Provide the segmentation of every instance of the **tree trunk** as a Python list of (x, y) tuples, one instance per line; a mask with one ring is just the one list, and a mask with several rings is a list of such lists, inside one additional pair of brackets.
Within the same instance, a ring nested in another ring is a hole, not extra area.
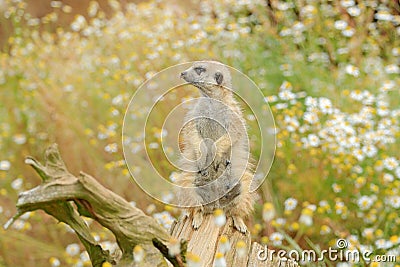
[[(17, 203), (17, 214), (4, 225), (6, 229), (20, 216), (26, 212), (40, 209), (70, 226), (76, 233), (88, 252), (93, 266), (101, 266), (105, 261), (117, 266), (186, 266), (186, 249), (201, 259), (201, 266), (213, 266), (216, 257), (222, 257), (217, 252), (222, 250), (220, 239), (223, 235), (229, 239), (230, 247), (223, 257), (228, 266), (295, 266), (295, 263), (288, 263), (278, 259), (261, 261), (256, 258), (262, 248), (258, 243), (251, 243), (249, 234), (244, 235), (233, 229), (231, 219), (221, 228), (214, 225), (212, 216), (206, 216), (199, 230), (194, 231), (190, 224), (191, 220), (187, 217), (183, 218), (172, 227), (170, 234), (151, 217), (146, 215), (139, 209), (129, 204), (126, 200), (105, 188), (89, 175), (82, 172), (76, 177), (69, 173), (61, 157), (56, 144), (52, 144), (46, 151), (44, 165), (29, 156), (25, 162), (33, 167), (42, 179), (43, 183), (36, 187), (20, 194)], [(119, 249), (111, 255), (109, 251), (103, 250), (99, 244), (91, 236), (89, 228), (81, 216), (85, 216), (91, 218), (110, 230), (115, 236)], [(145, 250), (145, 256), (143, 260), (136, 263), (132, 252), (137, 244)], [(171, 256), (168, 249), (172, 240), (179, 240), (181, 251), (177, 255)], [(238, 244), (241, 244), (241, 251), (246, 253), (238, 253)]]

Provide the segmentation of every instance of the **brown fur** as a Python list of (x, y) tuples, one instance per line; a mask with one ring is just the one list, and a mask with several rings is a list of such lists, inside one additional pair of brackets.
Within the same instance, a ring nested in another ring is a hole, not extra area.
[[(192, 67), (181, 74), (183, 79), (199, 88), (204, 97), (197, 102), (188, 113), (187, 122), (182, 130), (183, 154), (182, 166), (184, 170), (177, 179), (177, 185), (191, 188), (178, 191), (178, 200), (181, 205), (188, 208), (189, 214), (193, 221), (192, 226), (197, 229), (201, 225), (204, 214), (212, 213), (216, 209), (223, 209), (226, 215), (233, 218), (234, 227), (245, 234), (247, 228), (242, 219), (252, 212), (254, 199), (249, 190), (253, 175), (250, 162), (249, 147), (246, 130), (246, 126), (241, 109), (231, 90), (232, 86), (229, 69), (220, 63), (211, 61), (194, 62)], [(203, 115), (207, 118), (198, 118)]]

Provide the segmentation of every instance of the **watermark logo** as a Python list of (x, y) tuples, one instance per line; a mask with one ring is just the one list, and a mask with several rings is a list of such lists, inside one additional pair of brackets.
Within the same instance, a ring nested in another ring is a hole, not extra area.
[[(208, 96), (197, 88), (196, 83), (187, 82), (181, 75), (195, 63), (189, 62), (167, 68), (155, 74), (141, 85), (136, 91), (132, 97), (125, 113), (123, 128), (123, 150), (126, 163), (131, 174), (138, 185), (150, 196), (166, 204), (178, 206), (182, 206), (175, 196), (174, 192), (187, 190), (188, 195), (192, 191), (193, 186), (184, 187), (175, 183), (178, 176), (183, 172), (199, 172), (190, 166), (206, 165), (217, 156), (216, 151), (217, 145), (215, 140), (203, 139), (198, 148), (201, 157), (190, 157), (189, 153), (185, 153), (185, 143), (196, 143), (195, 137), (185, 136), (186, 128), (190, 128), (194, 121), (199, 121), (206, 119), (214, 121), (214, 130), (227, 134), (226, 142), (233, 142), (231, 129), (224, 127), (225, 123), (223, 113), (233, 115), (236, 111), (232, 109), (232, 104)], [(234, 94), (234, 98), (244, 112), (245, 125), (235, 125), (240, 132), (245, 132), (247, 141), (243, 142), (246, 152), (241, 154), (242, 158), (247, 158), (246, 162), (234, 170), (238, 173), (244, 172), (249, 163), (254, 166), (254, 174), (250, 188), (251, 193), (259, 187), (266, 177), (272, 164), (275, 150), (275, 128), (272, 113), (263, 93), (249, 77), (232, 67), (216, 63), (228, 70), (230, 83), (224, 83), (228, 77), (222, 77), (217, 73), (212, 77), (217, 84), (222, 84)], [(190, 113), (191, 109), (201, 101), (208, 101), (209, 105), (213, 105), (220, 114), (211, 112)], [(204, 69), (194, 69), (193, 75), (204, 75)], [(230, 158), (226, 159), (226, 164), (231, 162), (235, 152), (231, 151)], [(251, 161), (252, 155), (256, 157), (256, 161)], [(214, 198), (219, 198), (223, 196), (217, 194)], [(202, 175), (208, 175), (206, 169)], [(229, 192), (228, 188), (224, 194)]]
[(291, 260), (292, 261), (305, 263), (310, 262), (323, 262), (327, 261), (332, 262), (345, 262), (360, 263), (383, 262), (396, 262), (396, 255), (376, 255), (371, 251), (366, 249), (362, 250), (354, 248), (350, 249), (349, 242), (345, 239), (338, 239), (336, 242), (336, 246), (318, 252), (314, 250), (304, 250), (300, 251), (294, 250), (277, 250), (271, 249), (266, 246), (257, 252), (257, 257), (259, 261), (272, 261), (276, 258)]

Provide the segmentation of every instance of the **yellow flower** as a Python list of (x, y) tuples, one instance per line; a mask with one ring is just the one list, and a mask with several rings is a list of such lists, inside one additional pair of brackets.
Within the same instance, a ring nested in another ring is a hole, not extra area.
[(188, 251), (186, 255), (187, 265), (189, 267), (197, 267), (201, 266), (201, 260), (199, 256), (193, 253), (189, 252)]
[(214, 223), (219, 227), (223, 227), (221, 226), (225, 225), (226, 221), (226, 217), (224, 211), (221, 209), (216, 209), (214, 212)]
[(291, 225), (291, 230), (293, 231), (297, 231), (300, 227), (299, 223), (297, 222), (293, 222)]
[(379, 238), (383, 237), (384, 232), (382, 231), (384, 230), (379, 229), (378, 228), (375, 232), (376, 237)]
[(322, 235), (327, 234), (329, 234), (331, 232), (331, 228), (330, 227), (326, 225), (322, 225), (321, 228), (320, 232)]
[(224, 254), (227, 253), (230, 249), (230, 243), (228, 237), (226, 235), (222, 235), (220, 238), (219, 243), (219, 248), (220, 252)]
[(238, 255), (239, 258), (241, 258), (245, 256), (246, 256), (247, 251), (247, 247), (245, 242), (243, 240), (239, 240), (236, 245), (236, 251)]
[(272, 203), (271, 203), (268, 202), (263, 205), (263, 212), (262, 214), (264, 221), (268, 222), (272, 220), (273, 219), (275, 215), (275, 211)]
[(136, 245), (133, 250), (134, 261), (138, 263), (138, 262), (142, 262), (144, 258), (145, 254), (144, 250), (143, 249), (140, 245)]
[(394, 244), (396, 244), (400, 243), (400, 237), (398, 235), (395, 235), (391, 236), (389, 240)]

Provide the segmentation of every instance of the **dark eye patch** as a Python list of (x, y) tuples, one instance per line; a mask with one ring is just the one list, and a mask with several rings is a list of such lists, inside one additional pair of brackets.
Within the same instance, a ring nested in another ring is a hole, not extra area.
[(194, 69), (197, 74), (198, 75), (199, 75), (204, 72), (206, 71), (206, 69), (202, 67), (195, 67)]

